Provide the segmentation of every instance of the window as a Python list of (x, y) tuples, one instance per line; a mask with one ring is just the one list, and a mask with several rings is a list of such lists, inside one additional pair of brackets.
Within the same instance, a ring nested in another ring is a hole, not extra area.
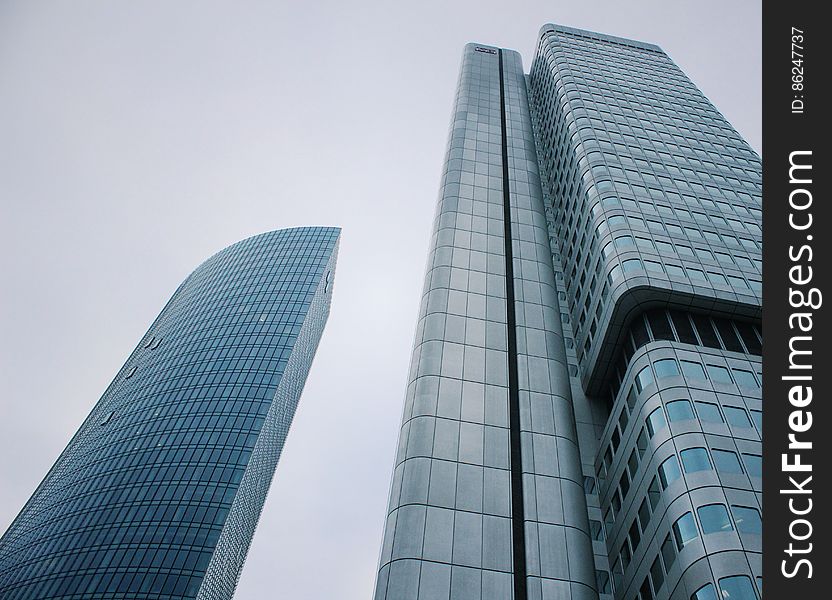
[(675, 455), (672, 455), (661, 464), (658, 469), (660, 481), (662, 485), (662, 489), (666, 489), (672, 483), (681, 477), (681, 473), (678, 460)]
[(760, 387), (754, 375), (751, 371), (739, 369), (732, 369), (737, 385), (744, 388), (755, 389)]
[(698, 537), (698, 533), (693, 515), (688, 511), (673, 524), (672, 529), (673, 534), (676, 544), (677, 550), (681, 552), (685, 545)]
[(706, 380), (705, 372), (701, 364), (697, 362), (681, 360), (682, 371), (685, 378), (689, 379)]
[(646, 531), (646, 529), (650, 521), (651, 515), (650, 511), (648, 506), (647, 499), (644, 499), (641, 504), (638, 511), (638, 516), (642, 531)]
[(726, 450), (712, 449), (712, 455), (717, 471), (721, 473), (742, 474), (743, 470), (736, 453)]
[(675, 400), (667, 403), (666, 407), (668, 419), (671, 422), (684, 420), (695, 419), (694, 413), (690, 403), (688, 400)]
[(637, 447), (639, 459), (643, 458), (648, 446), (648, 439), (646, 431), (646, 428), (643, 427), (641, 430), (637, 439)]
[(655, 511), (661, 497), (661, 491), (659, 487), (658, 478), (654, 476), (648, 489), (648, 499), (650, 503), (651, 510)]
[(650, 585), (649, 579), (646, 576), (641, 586), (639, 591), (641, 600), (653, 600), (654, 598)]
[(720, 533), (734, 530), (733, 529), (726, 507), (721, 504), (710, 504), (698, 508), (697, 511), (703, 534)]
[(757, 477), (762, 477), (762, 458), (760, 455), (750, 454), (743, 454), (742, 457), (748, 473), (750, 476)]
[(650, 569), (650, 574), (652, 581), (654, 590), (658, 591), (664, 583), (664, 573), (662, 567), (660, 558), (657, 556), (652, 565)]
[(734, 576), (725, 578), (719, 579), (719, 585), (722, 596), (724, 600), (756, 600), (757, 597), (750, 579), (746, 576)]
[(679, 374), (678, 366), (674, 359), (663, 359), (655, 362), (654, 366), (656, 373), (656, 377), (660, 379), (663, 378), (675, 376)]
[(680, 453), (684, 470), (687, 473), (702, 471), (712, 470), (712, 468), (707, 450), (702, 447), (697, 447), (684, 450)]
[(629, 473), (631, 478), (635, 478), (638, 469), (639, 463), (639, 457), (635, 448), (631, 453), (627, 464)]
[(762, 415), (762, 411), (754, 410), (750, 410), (751, 417), (753, 421), (762, 436), (762, 428), (763, 422)]
[(690, 600), (717, 600), (716, 591), (715, 593), (714, 587), (711, 583), (707, 583), (692, 594)]
[(676, 549), (671, 538), (670, 534), (668, 534), (665, 539), (661, 547), (661, 553), (667, 572), (669, 572), (676, 559)]
[(620, 557), (623, 569), (626, 570), (630, 562), (631, 556), (631, 551), (627, 541), (625, 540), (621, 547), (620, 552)]
[(599, 593), (604, 594), (610, 594), (612, 593), (610, 581), (610, 575), (608, 571), (604, 570), (596, 570), (596, 577), (597, 589)]
[(658, 407), (649, 414), (646, 420), (647, 427), (649, 435), (652, 438), (658, 431), (667, 426), (667, 423), (662, 408)]
[(752, 428), (751, 423), (746, 412), (742, 408), (726, 406), (723, 408), (726, 419), (732, 427), (743, 428)]
[(638, 259), (629, 259), (622, 262), (622, 268), (624, 273), (628, 273), (638, 271), (642, 269), (641, 261)]
[(762, 529), (761, 517), (759, 511), (751, 507), (733, 506), (731, 508), (739, 533), (761, 535)]
[(699, 401), (694, 402), (700, 421), (722, 423), (724, 422), (721, 414), (718, 405), (711, 403)]
[(631, 546), (634, 552), (640, 542), (640, 533), (638, 525), (637, 520), (634, 519), (629, 529), (628, 535), (630, 540)]
[(586, 494), (591, 494), (595, 492), (596, 486), (596, 482), (594, 477), (590, 476), (584, 476), (584, 489)]
[(591, 536), (593, 541), (602, 541), (604, 538), (603, 529), (600, 521), (596, 520), (590, 519), (590, 528)]
[(653, 382), (653, 375), (651, 370), (649, 366), (644, 366), (639, 372), (636, 376), (635, 380), (636, 388), (639, 393), (648, 385)]
[(727, 368), (720, 366), (708, 364), (707, 369), (708, 375), (713, 382), (721, 384), (732, 384), (733, 382)]

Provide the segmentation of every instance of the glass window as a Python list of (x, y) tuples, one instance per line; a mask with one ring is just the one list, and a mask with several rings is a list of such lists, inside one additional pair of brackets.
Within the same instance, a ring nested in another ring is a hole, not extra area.
[(718, 405), (711, 403), (699, 401), (694, 402), (700, 421), (722, 423), (724, 422), (721, 414)]
[(722, 504), (710, 504), (698, 508), (697, 511), (703, 534), (708, 534), (732, 531), (733, 529), (726, 507)]
[(664, 583), (664, 573), (662, 567), (660, 558), (657, 556), (650, 568), (650, 574), (652, 581), (654, 590), (658, 591)]
[(604, 570), (596, 570), (596, 580), (598, 592), (602, 594), (611, 594), (612, 592), (610, 580), (610, 575), (608, 571)]
[(646, 423), (649, 435), (652, 438), (658, 431), (667, 426), (667, 424), (662, 407), (658, 407), (651, 412), (646, 419)]
[(692, 540), (698, 538), (698, 533), (694, 518), (690, 512), (686, 512), (672, 525), (672, 530), (678, 551), (680, 551)]
[(639, 463), (639, 457), (636, 449), (633, 449), (628, 459), (628, 470), (630, 474), (631, 478), (635, 478), (638, 469)]
[(675, 400), (667, 403), (666, 407), (668, 419), (671, 422), (684, 420), (695, 419), (694, 413), (690, 403), (688, 400)]
[(620, 589), (623, 579), (623, 570), (622, 561), (620, 557), (619, 557), (613, 566), (612, 572), (613, 576), (613, 585), (614, 589)]
[(726, 350), (738, 352), (743, 352), (744, 350), (742, 345), (730, 321), (719, 318), (713, 318), (713, 321), (722, 340), (724, 346)]
[(724, 600), (756, 600), (757, 597), (750, 579), (746, 576), (734, 576), (725, 578), (719, 579), (719, 585), (722, 596)]
[(717, 349), (722, 349), (718, 338), (708, 317), (701, 315), (691, 315), (693, 321), (703, 345)]
[(662, 486), (663, 489), (667, 489), (669, 485), (681, 477), (681, 472), (678, 460), (676, 456), (672, 455), (663, 462), (659, 467), (658, 471)]
[(591, 536), (594, 541), (600, 541), (604, 540), (603, 529), (600, 521), (596, 520), (590, 519), (590, 528)]
[(645, 426), (641, 430), (637, 439), (637, 447), (639, 459), (643, 458), (648, 446), (648, 438)]
[(639, 317), (635, 319), (631, 327), (631, 331), (633, 338), (635, 348), (639, 348), (650, 341), (650, 339), (644, 319)]
[(584, 476), (584, 488), (586, 494), (591, 494), (595, 492), (596, 486), (596, 479), (592, 476)]
[(669, 275), (680, 278), (684, 277), (684, 269), (677, 265), (671, 264), (666, 264), (666, 270)]
[(666, 311), (662, 310), (654, 310), (646, 312), (646, 315), (655, 340), (676, 340), (668, 319)]
[(622, 564), (623, 570), (627, 571), (626, 570), (630, 562), (632, 554), (627, 540), (625, 540), (621, 547), (620, 552), (620, 557)]
[(658, 477), (654, 476), (648, 489), (648, 499), (650, 503), (651, 510), (655, 511), (661, 497), (661, 491), (659, 486)]
[(754, 410), (750, 410), (751, 417), (754, 423), (761, 435), (762, 435), (762, 426), (763, 424), (762, 411)]
[(751, 428), (751, 423), (745, 410), (736, 407), (724, 406), (723, 409), (726, 419), (731, 426), (739, 428)]
[(738, 531), (742, 533), (761, 535), (762, 529), (761, 517), (759, 511), (751, 507), (733, 506), (731, 508)]
[(686, 313), (676, 310), (672, 310), (670, 313), (679, 341), (685, 343), (694, 344), (698, 344), (698, 340), (695, 335), (694, 330)]
[(641, 586), (639, 591), (641, 600), (653, 600), (654, 598), (650, 585), (649, 579), (646, 576)]
[(646, 497), (642, 502), (639, 508), (638, 513), (639, 520), (641, 527), (642, 531), (646, 531), (646, 529), (650, 521), (651, 515), (648, 505)]
[(717, 600), (716, 593), (714, 587), (710, 582), (702, 587), (692, 594), (690, 600)]
[(733, 383), (727, 368), (716, 365), (708, 364), (707, 369), (708, 375), (713, 382), (723, 384), (729, 384)]
[(675, 376), (679, 374), (678, 366), (674, 359), (663, 359), (655, 362), (654, 366), (656, 373), (656, 377), (660, 379), (663, 378)]
[(686, 379), (706, 380), (705, 372), (703, 367), (700, 363), (691, 361), (681, 360), (682, 371)]
[(641, 369), (637, 375), (635, 379), (636, 388), (639, 393), (648, 385), (653, 382), (653, 375), (649, 365)]
[(723, 473), (742, 474), (743, 470), (736, 453), (727, 450), (713, 449), (711, 452), (717, 471)]
[(707, 450), (702, 447), (684, 449), (680, 452), (683, 467), (685, 472), (690, 473), (701, 471), (712, 470), (712, 468)]
[(676, 549), (671, 538), (670, 534), (668, 534), (665, 539), (661, 547), (661, 554), (667, 571), (669, 572), (676, 559)]
[(744, 454), (742, 456), (747, 471), (750, 476), (758, 477), (762, 477), (762, 458), (760, 455), (750, 454)]
[(640, 533), (637, 521), (638, 520), (634, 519), (629, 529), (628, 533), (630, 541), (631, 547), (634, 553), (640, 542)]
[(735, 379), (738, 386), (744, 388), (755, 389), (760, 387), (752, 371), (731, 368)]
[(628, 259), (622, 262), (622, 268), (624, 273), (629, 273), (641, 270), (642, 266), (640, 259)]

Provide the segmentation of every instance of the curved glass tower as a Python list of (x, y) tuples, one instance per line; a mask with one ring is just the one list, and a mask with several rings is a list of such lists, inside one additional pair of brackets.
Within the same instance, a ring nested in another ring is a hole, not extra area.
[(517, 52), (471, 43), (464, 51), (416, 335), (375, 593), (376, 600), (676, 600), (757, 599), (761, 593), (761, 198), (759, 157), (665, 53), (654, 45), (557, 25), (546, 25), (540, 31), (536, 55), (526, 76)]
[(68, 445), (0, 541), (0, 595), (4, 600), (129, 598), (229, 600), (232, 596), (329, 310), (340, 229), (315, 227), (273, 231), (238, 242), (208, 259), (181, 284)]

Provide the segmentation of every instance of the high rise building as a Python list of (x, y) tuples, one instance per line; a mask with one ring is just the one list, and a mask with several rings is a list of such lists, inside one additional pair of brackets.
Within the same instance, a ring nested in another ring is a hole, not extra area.
[(178, 288), (0, 542), (0, 595), (4, 600), (132, 598), (229, 600), (232, 596), (329, 310), (340, 229), (315, 227), (279, 230), (249, 238), (222, 250), (197, 268)]
[(761, 333), (760, 158), (658, 46), (556, 25), (541, 28), (536, 55), (526, 76), (517, 52), (473, 43), (464, 50), (414, 346), (375, 593), (376, 600), (676, 600), (757, 599), (761, 594)]

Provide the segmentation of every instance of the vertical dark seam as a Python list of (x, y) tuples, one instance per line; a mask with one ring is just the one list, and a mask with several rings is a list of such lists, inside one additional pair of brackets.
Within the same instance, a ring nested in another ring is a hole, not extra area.
[(524, 500), (522, 473), (519, 395), (516, 328), (516, 310), (515, 303), (509, 179), (506, 112), (503, 61), (503, 51), (498, 50), (499, 70), (502, 147), (502, 172), (506, 301), (509, 401), (510, 465), (512, 502), (513, 572), (514, 600), (527, 600)]

